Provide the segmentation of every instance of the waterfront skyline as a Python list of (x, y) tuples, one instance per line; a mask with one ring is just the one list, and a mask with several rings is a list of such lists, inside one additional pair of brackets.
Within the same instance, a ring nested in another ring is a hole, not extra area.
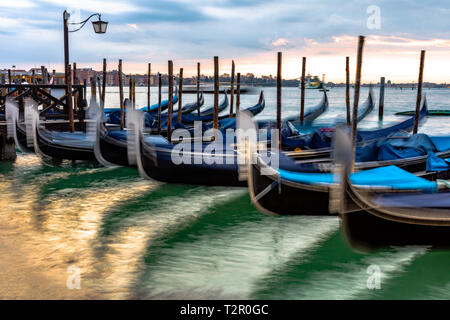
[[(108, 59), (108, 69), (116, 69), (118, 58), (124, 59), (124, 73), (145, 73), (148, 61), (152, 63), (152, 72), (167, 72), (167, 60), (173, 60), (175, 72), (182, 66), (187, 77), (195, 73), (197, 61), (202, 63), (202, 74), (212, 74), (212, 57), (217, 54), (220, 59), (220, 73), (230, 73), (231, 59), (236, 61), (236, 70), (244, 74), (253, 73), (258, 76), (276, 74), (276, 51), (283, 51), (283, 79), (299, 78), (301, 70), (301, 56), (307, 56), (307, 73), (321, 75), (326, 73), (326, 79), (335, 82), (343, 82), (345, 75), (345, 56), (350, 56), (352, 77), (354, 73), (357, 34), (367, 35), (363, 69), (363, 82), (376, 82), (382, 75), (396, 82), (408, 82), (417, 80), (420, 50), (427, 50), (424, 81), (443, 83), (448, 81), (448, 57), (450, 53), (449, 26), (449, 12), (444, 1), (437, 1), (424, 7), (419, 1), (350, 1), (343, 4), (325, 0), (318, 3), (285, 0), (275, 3), (249, 0), (243, 1), (226, 0), (190, 1), (153, 1), (149, 4), (141, 0), (104, 2), (98, 1), (26, 0), (6, 1), (0, 2), (0, 38), (3, 43), (12, 43), (0, 53), (2, 64), (0, 68), (9, 68), (13, 65), (23, 70), (44, 65), (50, 70), (63, 71), (62, 11), (66, 9), (72, 12), (73, 21), (78, 21), (93, 12), (100, 12), (109, 24), (106, 35), (96, 35), (89, 25), (79, 32), (70, 34), (70, 61), (76, 61), (79, 68), (90, 67), (100, 70), (103, 56)], [(375, 5), (379, 9), (380, 25), (369, 29), (368, 20), (373, 14), (369, 7)]]

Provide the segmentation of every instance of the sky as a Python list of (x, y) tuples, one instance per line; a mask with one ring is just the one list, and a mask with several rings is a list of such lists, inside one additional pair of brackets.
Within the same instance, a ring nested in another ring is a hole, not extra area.
[(350, 56), (352, 77), (354, 76), (358, 34), (366, 36), (362, 76), (363, 82), (377, 82), (381, 76), (396, 82), (417, 81), (420, 50), (426, 50), (424, 81), (437, 82), (450, 82), (450, 4), (448, 0), (369, 0), (269, 0), (31, 0), (0, 0), (0, 68), (10, 68), (14, 64), (18, 70), (45, 65), (49, 69), (63, 70), (63, 49), (62, 14), (65, 9), (71, 12), (71, 22), (78, 22), (97, 12), (109, 23), (107, 33), (102, 35), (94, 33), (90, 22), (80, 31), (70, 34), (70, 62), (77, 62), (77, 67), (93, 67), (100, 70), (103, 57), (108, 60), (108, 69), (117, 69), (118, 59), (123, 59), (124, 73), (146, 73), (148, 63), (152, 63), (152, 71), (167, 73), (167, 60), (173, 60), (176, 73), (183, 66), (185, 76), (195, 75), (197, 62), (201, 62), (203, 74), (212, 74), (213, 56), (220, 56), (220, 73), (230, 73), (232, 58), (236, 64), (236, 71), (245, 74), (249, 72), (259, 75), (276, 75), (277, 51), (283, 52), (283, 78), (288, 79), (298, 78), (301, 74), (301, 60), (303, 56), (307, 58), (306, 72), (316, 75), (326, 74), (327, 81), (343, 82), (345, 78), (345, 57)]

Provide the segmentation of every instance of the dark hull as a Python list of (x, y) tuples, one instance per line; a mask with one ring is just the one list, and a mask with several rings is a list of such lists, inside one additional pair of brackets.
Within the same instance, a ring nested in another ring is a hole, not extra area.
[(391, 246), (418, 245), (428, 245), (440, 247), (450, 247), (450, 227), (446, 226), (435, 226), (414, 224), (402, 223), (380, 218), (372, 214), (365, 211), (354, 212), (341, 214), (343, 231), (347, 240), (352, 247), (359, 250), (381, 248)]
[(199, 165), (176, 165), (166, 158), (158, 156), (154, 149), (141, 141), (139, 146), (140, 150), (140, 158), (143, 169), (148, 177), (162, 182), (182, 184), (190, 184), (214, 186), (246, 186), (246, 181), (239, 181), (238, 176), (238, 171), (235, 165), (224, 166), (206, 165), (205, 164)]
[(96, 161), (96, 160), (93, 148), (78, 148), (71, 146), (65, 146), (52, 143), (49, 139), (43, 136), (41, 131), (46, 129), (36, 129), (36, 139), (40, 152), (46, 156), (52, 158), (61, 160), (65, 159), (70, 160), (79, 160)]
[[(329, 199), (328, 187), (321, 187), (316, 189), (312, 188), (307, 188), (301, 189), (297, 186), (289, 185), (280, 180), (281, 186), (280, 190), (275, 176), (261, 175), (259, 166), (255, 164), (250, 166), (249, 179), (249, 189), (252, 200), (255, 205), (260, 211), (273, 214), (288, 215), (330, 215), (328, 207)], [(259, 199), (256, 197), (275, 181), (276, 185), (267, 193)]]
[(109, 162), (116, 165), (123, 166), (130, 166), (128, 159), (127, 148), (127, 144), (123, 141), (119, 141), (107, 135), (108, 134), (104, 131), (108, 130), (103, 126), (104, 129), (100, 132), (98, 137), (99, 139), (99, 145), (101, 154), (104, 159)]
[(34, 152), (34, 147), (29, 147), (27, 146), (27, 142), (26, 131), (25, 131), (21, 128), (17, 122), (16, 123), (16, 127), (15, 125), (16, 131), (17, 143), (21, 145), (17, 146), (22, 150), (28, 152)]

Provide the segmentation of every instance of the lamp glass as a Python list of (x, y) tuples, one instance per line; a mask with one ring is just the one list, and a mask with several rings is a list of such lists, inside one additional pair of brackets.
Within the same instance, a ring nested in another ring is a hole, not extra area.
[(92, 22), (95, 33), (99, 33), (101, 34), (106, 33), (108, 22), (100, 20), (96, 21), (94, 21)]

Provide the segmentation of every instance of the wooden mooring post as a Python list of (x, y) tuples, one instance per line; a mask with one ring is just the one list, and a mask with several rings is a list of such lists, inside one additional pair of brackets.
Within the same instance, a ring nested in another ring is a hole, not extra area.
[(217, 139), (218, 123), (218, 116), (219, 96), (219, 60), (218, 56), (214, 56), (214, 121), (213, 125), (214, 131), (214, 137), (215, 141)]
[(169, 141), (170, 143), (171, 141), (172, 122), (173, 104), (173, 64), (172, 60), (169, 60), (168, 63), (168, 109), (167, 130), (167, 137)]
[(349, 58), (347, 55), (346, 60), (346, 113), (347, 125), (349, 128), (351, 124), (350, 97), (350, 75), (349, 62)]
[(3, 161), (13, 161), (15, 160), (17, 156), (15, 151), (15, 147), (14, 140), (12, 137), (7, 137), (6, 130), (6, 126), (2, 126), (2, 130), (0, 132), (0, 160)]
[(282, 146), (281, 135), (281, 110), (282, 104), (281, 106), (282, 94), (282, 53), (278, 51), (277, 58), (277, 113), (276, 122), (278, 133), (278, 139), (279, 149), (281, 150)]
[(150, 112), (150, 106), (151, 88), (151, 63), (148, 63), (147, 83), (147, 111)]
[(198, 62), (197, 65), (197, 81), (196, 86), (197, 92), (197, 114), (200, 115), (200, 62)]
[(421, 50), (420, 62), (419, 75), (418, 79), (417, 94), (416, 105), (415, 116), (414, 121), (413, 134), (416, 134), (418, 132), (419, 120), (420, 106), (422, 98), (422, 90), (423, 76), (424, 66), (425, 54), (425, 50)]
[(381, 77), (380, 80), (380, 84), (379, 103), (379, 121), (381, 121), (383, 120), (384, 108), (384, 103), (385, 85), (385, 77)]
[(300, 113), (300, 121), (303, 125), (304, 118), (305, 98), (305, 81), (306, 61), (306, 57), (303, 57), (302, 60), (302, 67), (301, 86), (301, 94)]
[(121, 130), (123, 130), (125, 126), (124, 112), (124, 98), (122, 76), (122, 59), (119, 59), (118, 71), (119, 81), (119, 95), (120, 103), (121, 117), (120, 124)]
[(229, 116), (231, 119), (234, 115), (233, 116), (234, 100), (234, 86), (235, 68), (235, 64), (233, 59), (232, 62), (231, 74), (230, 95), (230, 112)]
[(182, 117), (182, 99), (183, 81), (183, 68), (180, 68), (179, 85), (178, 97), (177, 122), (180, 123), (181, 123)]
[(161, 115), (162, 109), (161, 111), (162, 93), (162, 78), (161, 73), (158, 72), (158, 134), (162, 133), (161, 132)]
[(70, 127), (70, 131), (73, 132), (75, 131), (74, 122), (73, 108), (72, 101), (72, 85), (71, 70), (71, 66), (70, 63), (67, 67), (68, 74), (67, 81), (67, 106), (69, 113), (69, 119)]
[(107, 62), (105, 57), (103, 60), (103, 61), (102, 86), (101, 97), (100, 102), (101, 100), (101, 104), (102, 110), (103, 110), (105, 102), (106, 92), (106, 76), (107, 70), (106, 72), (107, 66)]
[(237, 77), (236, 100), (236, 114), (240, 113), (239, 112), (240, 104), (240, 78), (241, 74), (239, 73), (237, 73)]
[(364, 36), (359, 36), (358, 45), (357, 58), (356, 73), (354, 95), (354, 100), (352, 120), (352, 173), (353, 171), (353, 167), (355, 160), (356, 141), (357, 135), (357, 126), (359, 95), (360, 93), (361, 75), (362, 68), (363, 50), (365, 38)]

